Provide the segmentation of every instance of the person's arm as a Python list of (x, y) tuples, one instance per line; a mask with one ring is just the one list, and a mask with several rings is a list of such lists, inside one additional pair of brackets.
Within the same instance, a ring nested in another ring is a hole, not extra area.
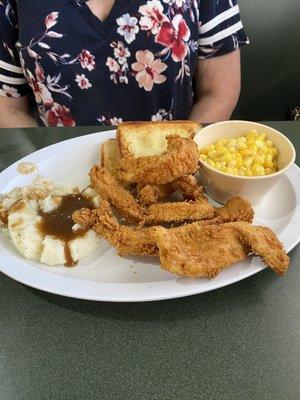
[(30, 114), (29, 101), (28, 96), (24, 96), (18, 98), (0, 97), (0, 128), (35, 127), (37, 126), (37, 122)]
[(195, 99), (189, 119), (204, 123), (215, 122), (229, 119), (237, 103), (239, 97), (241, 80), (240, 63), (240, 50), (236, 50), (227, 54), (216, 57), (198, 60), (195, 76)]

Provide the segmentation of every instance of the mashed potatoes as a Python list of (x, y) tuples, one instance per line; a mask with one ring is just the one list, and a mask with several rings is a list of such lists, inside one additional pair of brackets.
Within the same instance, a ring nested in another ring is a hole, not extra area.
[[(69, 195), (81, 195), (90, 201), (95, 207), (99, 206), (98, 197), (96, 193), (91, 188), (87, 188), (81, 194), (77, 187), (72, 187), (57, 185), (55, 183), (39, 178), (30, 186), (15, 189), (9, 193), (0, 197), (0, 224), (3, 230), (9, 237), (16, 250), (26, 258), (38, 261), (50, 265), (63, 264), (68, 263), (68, 258), (75, 262), (84, 257), (96, 249), (99, 244), (100, 239), (95, 232), (91, 230), (85, 231), (78, 238), (74, 233), (74, 238), (67, 243), (54, 235), (44, 235), (39, 226), (43, 220), (44, 213), (50, 213), (59, 208), (65, 198)], [(71, 229), (75, 231), (82, 229), (78, 224), (74, 224)]]

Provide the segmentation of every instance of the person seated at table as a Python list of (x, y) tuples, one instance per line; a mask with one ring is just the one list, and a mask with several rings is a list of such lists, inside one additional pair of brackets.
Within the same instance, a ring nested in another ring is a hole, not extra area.
[(0, 0), (0, 127), (68, 126), (83, 125), (115, 125), (126, 120), (151, 120), (192, 119), (203, 122), (212, 122), (229, 119), (238, 99), (240, 90), (240, 47), (249, 43), (240, 18), (238, 0), (44, 0)]

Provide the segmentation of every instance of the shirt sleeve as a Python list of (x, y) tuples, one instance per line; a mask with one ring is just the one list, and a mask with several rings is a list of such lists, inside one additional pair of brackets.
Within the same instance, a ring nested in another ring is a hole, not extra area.
[(237, 0), (200, 0), (199, 19), (199, 29), (198, 52), (199, 58), (210, 58), (226, 54), (238, 49), (244, 45), (249, 44), (249, 40), (244, 30), (242, 22), (240, 18), (240, 12)]
[(26, 78), (24, 77), (16, 47), (15, 47), (18, 35), (16, 0), (1, 0), (0, 3), (0, 96), (9, 97), (19, 97), (28, 93), (29, 89)]

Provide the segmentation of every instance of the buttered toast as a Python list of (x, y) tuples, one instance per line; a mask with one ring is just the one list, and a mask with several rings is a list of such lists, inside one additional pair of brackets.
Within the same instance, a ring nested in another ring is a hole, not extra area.
[(151, 121), (147, 122), (126, 122), (118, 125), (116, 137), (120, 156), (123, 157), (141, 157), (159, 155), (167, 151), (167, 144), (166, 137), (169, 135), (177, 135), (188, 138), (193, 138), (196, 132), (200, 130), (201, 126), (197, 122), (191, 121), (162, 121), (156, 122)]
[(100, 151), (100, 158), (101, 166), (107, 169), (112, 176), (116, 179), (118, 179), (118, 172), (119, 160), (120, 156), (119, 155), (119, 151), (116, 139), (108, 139), (108, 140), (104, 142), (101, 146)]

